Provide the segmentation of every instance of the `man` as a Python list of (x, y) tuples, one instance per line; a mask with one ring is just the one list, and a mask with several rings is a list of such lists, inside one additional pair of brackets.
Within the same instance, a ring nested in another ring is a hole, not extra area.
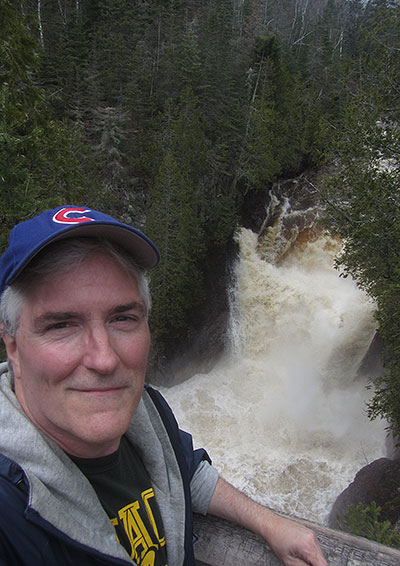
[(238, 522), (263, 536), (286, 566), (309, 565), (326, 566), (314, 533), (280, 517), (249, 499), (219, 477), (204, 450), (193, 450), (190, 435), (179, 430), (170, 408), (158, 392), (144, 385), (150, 339), (147, 318), (151, 300), (143, 271), (157, 266), (159, 254), (153, 243), (141, 232), (106, 215), (90, 209), (68, 206), (51, 210), (18, 225), (11, 231), (9, 246), (0, 261), (0, 322), (8, 359), (8, 372), (4, 367), (0, 387), (0, 505), (0, 564), (37, 566), (42, 565), (98, 565), (189, 566), (194, 564), (192, 522), (192, 511), (214, 514)]

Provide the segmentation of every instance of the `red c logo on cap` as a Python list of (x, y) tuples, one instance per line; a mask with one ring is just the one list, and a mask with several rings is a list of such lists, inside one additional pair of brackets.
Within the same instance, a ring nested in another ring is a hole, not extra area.
[(59, 211), (53, 216), (53, 221), (57, 223), (68, 224), (75, 224), (85, 222), (94, 221), (94, 219), (84, 216), (70, 218), (69, 215), (72, 214), (84, 214), (91, 211), (90, 209), (78, 208), (64, 208)]

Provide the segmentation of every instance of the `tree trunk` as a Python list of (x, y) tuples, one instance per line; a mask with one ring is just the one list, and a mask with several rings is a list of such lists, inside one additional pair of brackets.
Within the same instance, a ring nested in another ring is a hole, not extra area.
[(39, 31), (40, 43), (43, 50), (44, 47), (44, 40), (42, 23), (41, 12), (41, 0), (38, 0), (37, 5), (37, 9), (38, 25)]

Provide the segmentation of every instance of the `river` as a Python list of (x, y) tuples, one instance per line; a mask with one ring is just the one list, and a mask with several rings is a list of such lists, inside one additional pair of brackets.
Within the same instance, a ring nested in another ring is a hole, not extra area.
[(279, 261), (271, 260), (271, 251), (276, 243), (272, 228), (259, 237), (248, 229), (241, 229), (237, 237), (240, 249), (232, 291), (230, 347), (224, 358), (210, 373), (195, 375), (184, 383), (162, 390), (172, 407), (182, 428), (191, 432), (197, 445), (206, 447), (215, 465), (226, 479), (259, 501), (285, 513), (325, 524), (334, 501), (362, 466), (385, 454), (385, 422), (368, 420), (366, 412), (368, 378), (358, 375), (358, 368), (375, 334), (374, 304), (356, 285), (351, 278), (340, 277), (333, 261), (340, 248), (339, 243), (322, 233), (317, 237), (299, 240), (281, 255)]

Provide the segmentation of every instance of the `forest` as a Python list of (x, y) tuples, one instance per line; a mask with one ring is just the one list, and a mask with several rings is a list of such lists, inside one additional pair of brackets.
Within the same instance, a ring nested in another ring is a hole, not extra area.
[(153, 298), (152, 325), (155, 358), (161, 360), (173, 354), (196, 334), (200, 318), (209, 301), (210, 257), (215, 265), (225, 261), (236, 227), (245, 221), (247, 211), (257, 199), (267, 201), (272, 182), (310, 171), (320, 171), (318, 191), (324, 211), (324, 227), (342, 238), (345, 246), (337, 264), (376, 300), (379, 332), (384, 344), (385, 375), (375, 381), (369, 417), (385, 417), (395, 435), (400, 435), (400, 217), (399, 213), (400, 5), (396, 0), (0, 0), (0, 219), (0, 252), (6, 247), (9, 229), (17, 222), (58, 204), (83, 204), (100, 209), (142, 229), (157, 242), (162, 258), (161, 266), (150, 275)]

